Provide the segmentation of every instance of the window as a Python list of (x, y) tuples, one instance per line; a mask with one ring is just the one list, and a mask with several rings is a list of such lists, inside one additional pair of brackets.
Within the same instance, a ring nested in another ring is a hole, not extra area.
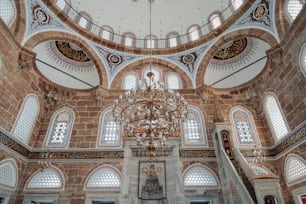
[(306, 77), (306, 43), (304, 43), (300, 52), (300, 67), (302, 71), (302, 74), (303, 72), (305, 79)]
[(168, 89), (181, 89), (181, 80), (178, 74), (176, 73), (171, 73), (169, 74), (168, 74), (166, 78), (167, 86)]
[(15, 2), (12, 0), (0, 0), (0, 17), (4, 22), (5, 24), (10, 25), (12, 22), (15, 16), (15, 7), (13, 2)]
[(77, 21), (79, 25), (80, 26), (85, 29), (89, 30), (91, 25), (91, 20), (92, 22), (90, 15), (89, 15), (86, 13), (82, 11), (80, 12), (79, 13), (77, 17), (77, 18), (76, 22)]
[(100, 128), (99, 133), (98, 146), (120, 146), (121, 138), (121, 127), (119, 123), (119, 122), (114, 121), (112, 111), (111, 109), (108, 109), (102, 113), (100, 117)]
[(236, 135), (236, 140), (239, 147), (255, 147), (253, 146), (259, 144), (259, 140), (257, 134), (255, 124), (253, 120), (253, 118), (250, 112), (246, 109), (242, 107), (238, 106), (237, 107), (233, 107), (231, 111), (231, 121), (233, 125), (234, 134)]
[(266, 116), (272, 132), (274, 136), (276, 141), (280, 139), (286, 135), (289, 131), (289, 129), (286, 122), (281, 109), (278, 101), (274, 94), (270, 93), (268, 94), (266, 94), (264, 101), (264, 108)]
[(168, 47), (175, 47), (177, 46), (179, 42), (178, 41), (179, 37), (179, 33), (177, 32), (169, 32), (171, 33), (167, 34), (166, 38), (168, 39)]
[(299, 156), (294, 154), (290, 154), (286, 159), (285, 166), (285, 174), (287, 182), (288, 185), (292, 185), (297, 183), (302, 182), (306, 180), (306, 163), (304, 159)]
[(119, 189), (121, 186), (121, 177), (119, 173), (113, 168), (109, 166), (102, 166), (95, 170), (89, 177), (86, 185), (86, 189), (109, 188), (114, 188)]
[(123, 81), (123, 89), (127, 90), (136, 89), (137, 87), (138, 78), (136, 74), (132, 73), (128, 73), (124, 78)]
[(27, 143), (30, 136), (31, 136), (33, 128), (35, 125), (36, 120), (38, 115), (40, 106), (39, 103), (37, 96), (33, 94), (28, 94), (30, 95), (27, 95), (20, 110), (13, 130), (12, 133), (13, 136), (21, 140), (22, 142)]
[(127, 32), (128, 33), (124, 33), (123, 36), (123, 41), (122, 43), (126, 46), (134, 46), (135, 44), (135, 35), (133, 33)]
[(184, 186), (187, 187), (218, 187), (218, 183), (216, 177), (212, 171), (206, 167), (201, 165), (197, 165), (197, 164), (188, 168), (183, 175), (184, 182)]
[(56, 6), (57, 6), (62, 10), (64, 10), (66, 6), (66, 1), (64, 0), (57, 0), (56, 2)]
[(63, 108), (54, 113), (51, 120), (48, 133), (48, 137), (46, 145), (48, 147), (67, 147), (68, 143), (71, 133), (73, 125), (74, 117), (74, 113), (71, 109), (67, 108)]
[[(152, 66), (151, 70), (154, 75), (153, 81), (153, 85), (155, 83), (158, 88), (160, 86), (157, 83), (158, 81), (161, 82), (161, 78), (162, 78), (161, 74), (159, 70), (153, 67)], [(150, 78), (147, 75), (148, 72), (150, 72), (150, 69), (148, 68), (144, 70), (143, 75), (144, 80), (148, 83), (150, 82)]]
[(3, 186), (4, 188), (8, 188), (12, 190), (16, 187), (17, 181), (17, 166), (14, 160), (12, 159), (5, 159), (0, 162), (0, 186)]
[(303, 1), (305, 0), (286, 0), (285, 5), (284, 3), (285, 7), (285, 10), (284, 8), (286, 16), (289, 22), (292, 23), (299, 14), (302, 9), (305, 2)]
[(211, 28), (212, 30), (215, 29), (221, 25), (221, 18), (219, 13), (215, 13), (211, 15), (209, 19), (210, 25), (211, 23)]
[(112, 28), (109, 26), (105, 25), (101, 27), (100, 36), (104, 39), (109, 40), (113, 40), (114, 32)]
[(235, 10), (239, 9), (242, 4), (243, 4), (243, 0), (231, 0), (232, 5), (234, 9)]
[(188, 115), (186, 121), (182, 123), (183, 127), (184, 141), (184, 145), (205, 145), (206, 143), (206, 136), (204, 132), (205, 129), (204, 120), (202, 120), (202, 115), (200, 111), (194, 108), (188, 108)]
[(187, 30), (188, 34), (189, 40), (193, 41), (199, 39), (200, 35), (200, 26), (198, 25), (191, 25), (193, 26), (189, 27), (188, 32)]
[(146, 46), (144, 47), (149, 48), (157, 48), (157, 37), (153, 35), (149, 36), (151, 35), (149, 35), (145, 37)]
[(26, 186), (26, 189), (31, 190), (42, 191), (50, 189), (56, 189), (60, 190), (64, 189), (63, 179), (59, 171), (54, 168), (45, 168), (47, 169), (37, 171), (29, 180)]

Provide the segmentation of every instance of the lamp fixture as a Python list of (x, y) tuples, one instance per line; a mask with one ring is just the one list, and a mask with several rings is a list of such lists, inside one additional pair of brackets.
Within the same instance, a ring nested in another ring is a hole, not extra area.
[(179, 136), (180, 128), (180, 122), (187, 118), (188, 111), (187, 110), (187, 102), (183, 96), (178, 93), (170, 89), (165, 89), (164, 84), (161, 82), (154, 79), (154, 74), (152, 70), (152, 53), (151, 12), (151, 1), (149, 1), (150, 5), (150, 47), (149, 45), (150, 53), (149, 71), (146, 76), (146, 79), (138, 83), (137, 87), (125, 92), (125, 94), (120, 96), (114, 101), (113, 110), (112, 109), (114, 120), (117, 121), (122, 126), (123, 132), (123, 136), (132, 137), (136, 137), (136, 142), (138, 147), (147, 149), (150, 158), (156, 155), (156, 150), (165, 146), (168, 137)]

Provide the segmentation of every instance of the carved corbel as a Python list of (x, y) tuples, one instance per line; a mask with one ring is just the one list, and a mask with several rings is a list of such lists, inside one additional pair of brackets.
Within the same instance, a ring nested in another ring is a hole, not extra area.
[(24, 69), (33, 65), (33, 62), (35, 57), (35, 53), (31, 52), (32, 51), (27, 50), (24, 48), (22, 48), (19, 53), (18, 60), (18, 68), (20, 69)]

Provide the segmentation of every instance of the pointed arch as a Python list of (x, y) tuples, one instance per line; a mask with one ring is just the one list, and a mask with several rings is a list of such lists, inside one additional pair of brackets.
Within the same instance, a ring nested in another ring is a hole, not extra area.
[(41, 170), (37, 170), (28, 180), (25, 186), (25, 191), (37, 191), (41, 192), (48, 191), (59, 191), (64, 190), (64, 178), (63, 174), (59, 169), (54, 166)]
[(271, 92), (265, 94), (264, 101), (264, 109), (267, 120), (274, 138), (275, 142), (279, 141), (282, 138), (289, 133), (289, 128), (283, 112), (279, 102), (275, 94)]
[(295, 154), (289, 154), (285, 160), (284, 171), (285, 178), (288, 186), (296, 184), (301, 182), (306, 181), (306, 161), (301, 157)]
[(18, 170), (17, 165), (14, 159), (5, 159), (1, 161), (0, 162), (0, 188), (2, 187), (9, 190), (13, 190), (16, 189), (18, 178)]
[(99, 123), (98, 140), (97, 147), (108, 147), (106, 146), (113, 147), (119, 147), (121, 144), (121, 126), (118, 122), (114, 120), (113, 115), (112, 109), (113, 108), (109, 107), (103, 111), (100, 115)]
[(205, 187), (212, 188), (219, 188), (219, 182), (215, 173), (208, 167), (201, 164), (193, 164), (186, 169), (183, 174), (183, 182), (184, 188), (196, 188), (201, 187), (201, 188)]
[(261, 146), (256, 127), (252, 114), (245, 108), (241, 106), (233, 106), (230, 112), (230, 118), (232, 125), (234, 136), (234, 140), (236, 144), (239, 148), (252, 148), (255, 146)]
[(84, 189), (87, 190), (103, 189), (108, 190), (116, 189), (120, 190), (122, 183), (121, 179), (122, 177), (119, 170), (114, 167), (110, 165), (103, 165), (99, 167), (98, 167), (91, 172), (87, 178), (85, 184)]
[(52, 115), (48, 130), (47, 136), (47, 140), (45, 142), (45, 146), (48, 147), (52, 147), (56, 148), (58, 147), (63, 148), (68, 146), (70, 139), (74, 121), (75, 117), (74, 111), (67, 107), (65, 107), (58, 110)]
[(25, 144), (27, 144), (30, 137), (31, 137), (40, 109), (39, 101), (37, 95), (33, 94), (28, 94), (25, 98), (19, 112), (14, 126), (12, 130), (12, 135), (19, 140)]

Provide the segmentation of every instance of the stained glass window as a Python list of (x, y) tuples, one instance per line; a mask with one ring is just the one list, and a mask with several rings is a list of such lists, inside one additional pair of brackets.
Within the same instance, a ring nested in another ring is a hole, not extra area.
[(14, 4), (12, 0), (0, 0), (0, 17), (7, 25), (11, 25), (10, 24), (14, 18), (15, 17), (15, 13)]
[(300, 157), (296, 155), (290, 154), (292, 155), (289, 155), (286, 161), (286, 165), (285, 167), (286, 173), (285, 173), (288, 184), (292, 184), (298, 182), (300, 182), (306, 180), (306, 162)]
[(107, 167), (103, 167), (95, 171), (89, 178), (87, 184), (86, 188), (119, 188), (121, 185), (121, 179), (119, 174), (113, 168), (109, 167), (105, 166)]
[(112, 112), (111, 110), (108, 110), (104, 113), (102, 113), (101, 117), (104, 117), (103, 118), (99, 120), (103, 122), (99, 125), (101, 126), (99, 140), (99, 146), (119, 146), (121, 137), (120, 136), (121, 132), (121, 128), (120, 124), (113, 119)]
[(31, 94), (26, 97), (20, 110), (17, 119), (15, 126), (12, 132), (12, 135), (17, 138), (21, 140), (22, 142), (27, 143), (29, 137), (31, 136), (33, 128), (35, 125), (36, 120), (39, 112), (40, 107), (37, 96), (33, 94)]
[(187, 170), (184, 177), (184, 186), (187, 187), (195, 187), (214, 186), (219, 186), (215, 177), (211, 172), (211, 171), (204, 167), (196, 165)]
[(35, 189), (39, 190), (46, 189), (54, 189), (54, 188), (58, 189), (62, 189), (63, 187), (62, 179), (60, 175), (55, 169), (51, 168), (48, 168), (38, 172), (31, 178), (32, 179), (28, 182), (27, 189)]

